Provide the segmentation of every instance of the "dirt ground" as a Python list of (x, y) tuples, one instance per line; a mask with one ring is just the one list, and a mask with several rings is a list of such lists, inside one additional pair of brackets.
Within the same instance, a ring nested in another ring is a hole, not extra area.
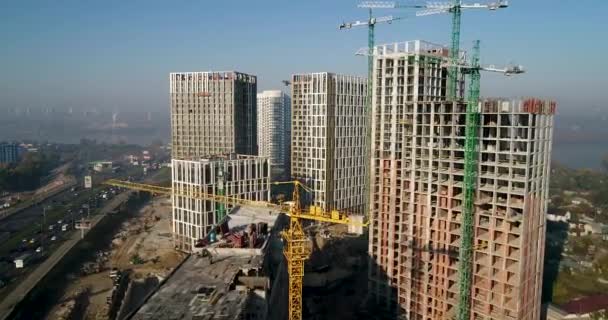
[(123, 224), (122, 228), (113, 241), (114, 248), (111, 255), (110, 262), (112, 268), (116, 268), (120, 270), (131, 269), (136, 278), (150, 274), (155, 274), (163, 277), (169, 272), (181, 261), (182, 255), (174, 250), (171, 233), (171, 209), (170, 204), (166, 198), (157, 198), (141, 210), (141, 215), (136, 219), (130, 220)]
[[(169, 200), (164, 197), (154, 198), (147, 206), (142, 208), (137, 216), (124, 223), (114, 238), (111, 249), (106, 253), (108, 259), (103, 260), (99, 269), (104, 271), (77, 277), (65, 292), (61, 305), (55, 307), (47, 318), (53, 320), (65, 319), (61, 316), (66, 310), (74, 307), (74, 303), (77, 299), (84, 308), (82, 319), (106, 319), (108, 307), (107, 300), (112, 291), (113, 283), (109, 276), (109, 269), (131, 270), (131, 277), (135, 279), (150, 276), (164, 277), (183, 260), (184, 256), (173, 249), (171, 233), (171, 208)], [(85, 299), (81, 299), (85, 291)]]

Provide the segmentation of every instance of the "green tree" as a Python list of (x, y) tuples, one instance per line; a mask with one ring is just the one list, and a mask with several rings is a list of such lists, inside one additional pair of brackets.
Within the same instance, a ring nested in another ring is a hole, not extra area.
[(602, 169), (606, 172), (608, 172), (608, 154), (607, 154), (602, 157), (601, 164)]
[(32, 190), (40, 186), (42, 179), (49, 174), (52, 169), (59, 163), (59, 156), (55, 153), (46, 153), (40, 152), (38, 153), (27, 153), (20, 162), (0, 169), (0, 191), (4, 190), (13, 191), (21, 191)]
[(603, 310), (599, 311), (593, 312), (590, 314), (590, 319), (593, 320), (607, 320), (608, 318), (608, 310)]

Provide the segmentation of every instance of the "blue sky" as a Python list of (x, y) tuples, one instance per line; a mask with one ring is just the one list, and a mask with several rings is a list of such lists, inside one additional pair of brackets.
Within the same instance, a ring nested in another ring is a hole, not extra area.
[[(357, 1), (348, 0), (216, 1), (194, 0), (65, 0), (43, 1), (26, 0), (0, 2), (0, 108), (17, 106), (34, 107), (38, 106), (143, 110), (168, 110), (168, 72), (177, 71), (236, 70), (258, 75), (260, 89), (281, 88), (280, 80), (287, 79), (292, 73), (323, 71), (361, 75), (366, 74), (366, 59), (353, 54), (358, 48), (366, 46), (367, 32), (365, 28), (340, 31), (336, 28), (341, 22), (366, 18), (367, 12), (356, 7)], [(482, 96), (541, 96), (557, 98), (563, 111), (606, 107), (608, 83), (608, 41), (608, 2), (603, 0), (512, 0), (510, 8), (496, 12), (468, 11), (463, 14), (462, 47), (469, 48), (474, 39), (482, 40), (482, 63), (495, 64), (517, 63), (525, 66), (528, 74), (508, 78), (491, 74), (482, 75)], [(378, 11), (377, 15), (410, 15), (411, 19), (388, 25), (377, 25), (377, 42), (381, 43), (419, 39), (448, 44), (450, 35), (450, 16), (413, 17), (413, 11)]]

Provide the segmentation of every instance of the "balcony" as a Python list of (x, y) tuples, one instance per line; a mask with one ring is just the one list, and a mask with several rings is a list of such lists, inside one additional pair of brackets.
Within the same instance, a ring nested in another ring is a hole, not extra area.
[(519, 247), (521, 244), (521, 237), (518, 236), (513, 234), (509, 234), (508, 237), (508, 244), (512, 246)]
[(514, 208), (524, 209), (524, 203), (523, 199), (514, 198), (512, 197), (510, 202), (509, 205)]

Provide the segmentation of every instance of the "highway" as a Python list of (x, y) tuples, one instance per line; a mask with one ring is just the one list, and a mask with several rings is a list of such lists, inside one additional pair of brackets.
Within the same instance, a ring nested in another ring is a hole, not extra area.
[[(15, 307), (62, 258), (79, 242), (81, 236), (80, 231), (74, 231), (68, 239), (43, 262), (22, 281), (0, 304), (0, 319), (4, 320), (8, 318)], [(106, 216), (106, 214), (116, 209), (121, 204), (127, 200), (132, 191), (127, 191), (118, 195), (108, 202), (101, 210), (99, 214), (92, 217), (91, 227), (93, 227)]]
[(14, 214), (18, 213), (21, 211), (37, 205), (44, 202), (44, 201), (57, 195), (63, 192), (76, 185), (76, 180), (73, 178), (64, 185), (41, 195), (35, 196), (31, 199), (27, 201), (24, 205), (20, 205), (17, 207), (6, 210), (0, 212), (0, 220), (7, 218)]

